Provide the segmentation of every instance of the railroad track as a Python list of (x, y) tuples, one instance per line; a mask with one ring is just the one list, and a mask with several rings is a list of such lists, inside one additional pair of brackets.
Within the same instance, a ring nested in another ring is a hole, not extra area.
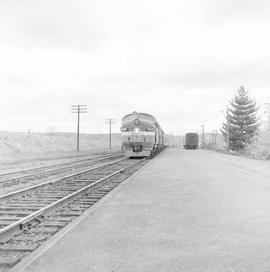
[(52, 157), (34, 158), (22, 159), (13, 161), (9, 161), (8, 159), (5, 161), (0, 161), (0, 173), (3, 174), (8, 174), (14, 172), (14, 173), (19, 171), (16, 169), (22, 169), (21, 171), (29, 169), (38, 168), (41, 166), (61, 164), (67, 162), (67, 163), (78, 160), (83, 160), (96, 157), (114, 155), (121, 153), (123, 152), (121, 151), (113, 151), (111, 152), (106, 152), (99, 154), (91, 154), (87, 153), (83, 154), (69, 155)]
[(87, 161), (90, 161), (96, 159), (100, 159), (105, 158), (111, 156), (117, 155), (121, 155), (124, 153), (122, 152), (113, 152), (115, 153), (101, 155), (99, 156), (84, 156), (84, 158), (82, 159), (78, 159), (60, 163), (56, 163), (42, 166), (26, 168), (24, 169), (12, 171), (10, 171), (0, 174), (0, 180), (7, 178), (14, 178), (22, 176), (22, 175), (35, 174), (36, 171), (37, 173), (43, 170), (53, 170), (54, 168), (56, 169), (63, 166), (69, 166), (73, 164), (76, 166), (76, 164)]
[(34, 186), (9, 194), (0, 197), (0, 271), (6, 271), (17, 263), (25, 256), (32, 252), (41, 244), (76, 217), (81, 215), (84, 211), (90, 207), (148, 161), (147, 159), (135, 160), (131, 160), (123, 158), (116, 161), (108, 163), (75, 173), (59, 179)]
[(75, 171), (86, 169), (91, 165), (105, 161), (109, 160), (113, 160), (118, 158), (123, 157), (123, 153), (118, 153), (111, 155), (106, 155), (95, 157), (91, 157), (86, 159), (82, 159), (69, 162), (61, 163), (45, 166), (32, 168), (16, 171), (11, 172), (0, 175), (0, 189), (6, 189), (11, 188), (18, 186), (22, 187), (25, 183), (33, 182), (37, 183), (41, 181), (41, 180), (50, 179), (71, 173)]

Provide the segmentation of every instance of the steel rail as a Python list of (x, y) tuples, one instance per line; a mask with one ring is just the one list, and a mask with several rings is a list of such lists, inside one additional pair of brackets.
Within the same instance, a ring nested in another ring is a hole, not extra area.
[(10, 180), (12, 180), (29, 177), (41, 174), (49, 173), (53, 171), (62, 170), (66, 168), (68, 168), (66, 167), (59, 168), (53, 169), (47, 169), (49, 170), (41, 173), (38, 173), (40, 172), (34, 173), (26, 174), (18, 176), (12, 177), (5, 179), (1, 180), (1, 178), (10, 175), (14, 175), (14, 174), (26, 172), (31, 171), (41, 170), (43, 169), (66, 165), (70, 165), (71, 166), (67, 166), (71, 168), (73, 163), (77, 163), (85, 161), (91, 161), (100, 160), (117, 157), (125, 155), (123, 153), (119, 153), (119, 154), (107, 156), (103, 156), (95, 157), (84, 159), (73, 161), (62, 163), (57, 164), (53, 164), (45, 166), (30, 168), (12, 172), (5, 173), (0, 175), (0, 183), (2, 182), (6, 182)]
[(127, 159), (125, 158), (121, 158), (121, 159), (107, 163), (80, 171), (61, 177), (56, 179), (47, 181), (40, 184), (35, 185), (25, 188), (12, 192), (0, 196), (0, 202), (9, 200), (10, 199), (16, 196), (18, 196), (29, 192), (38, 188), (41, 188), (48, 185), (56, 183), (68, 178), (76, 176), (81, 174), (99, 169), (105, 167), (109, 165), (112, 165), (121, 161), (123, 161)]
[(15, 232), (21, 229), (22, 230), (25, 225), (36, 219), (41, 216), (43, 216), (63, 205), (69, 202), (70, 202), (76, 198), (80, 195), (83, 194), (95, 186), (118, 174), (135, 165), (140, 163), (146, 159), (142, 159), (142, 160), (137, 161), (134, 163), (112, 173), (94, 182), (63, 198), (58, 200), (27, 216), (1, 229), (0, 230), (0, 241), (6, 240), (10, 238), (8, 237), (13, 234)]

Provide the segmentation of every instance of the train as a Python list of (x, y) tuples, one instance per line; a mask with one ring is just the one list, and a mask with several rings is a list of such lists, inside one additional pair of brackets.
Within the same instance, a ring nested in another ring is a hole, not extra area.
[(185, 141), (184, 148), (187, 149), (197, 149), (199, 145), (199, 135), (197, 133), (189, 132), (191, 133), (186, 133), (185, 136)]
[(149, 157), (161, 151), (164, 147), (164, 133), (161, 127), (157, 121), (155, 117), (147, 113), (137, 112), (135, 111), (131, 113), (126, 115), (122, 118), (121, 139), (122, 149), (127, 157)]

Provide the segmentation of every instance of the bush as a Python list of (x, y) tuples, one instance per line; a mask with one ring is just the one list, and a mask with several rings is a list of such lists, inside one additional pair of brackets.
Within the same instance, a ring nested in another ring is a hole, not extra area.
[(248, 145), (245, 149), (244, 153), (249, 156), (253, 158), (259, 159), (270, 160), (270, 134), (268, 131), (267, 133), (263, 133), (253, 144)]

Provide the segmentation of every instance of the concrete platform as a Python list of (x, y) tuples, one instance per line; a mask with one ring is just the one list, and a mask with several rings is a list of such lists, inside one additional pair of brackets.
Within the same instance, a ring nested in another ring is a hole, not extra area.
[[(104, 272), (123, 272), (162, 271), (166, 272), (193, 271), (211, 271), (215, 272), (224, 271), (270, 271), (270, 164), (266, 162), (256, 162), (254, 166), (250, 160), (204, 151), (185, 151), (166, 150), (153, 160), (136, 175), (125, 182), (66, 230), (59, 233), (48, 243), (40, 248), (33, 255), (29, 256), (10, 271), (45, 272), (89, 272), (93, 271)], [(263, 175), (259, 173), (263, 168)]]

